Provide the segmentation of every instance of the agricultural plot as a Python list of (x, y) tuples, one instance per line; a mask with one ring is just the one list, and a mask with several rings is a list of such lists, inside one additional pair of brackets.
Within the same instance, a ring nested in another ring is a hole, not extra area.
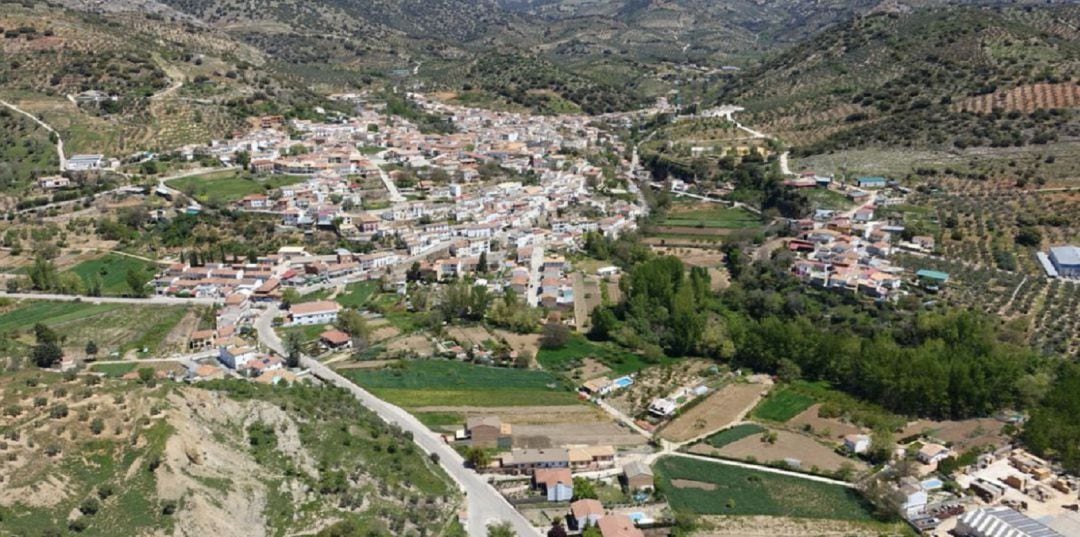
[(102, 296), (119, 296), (131, 294), (132, 290), (127, 282), (127, 276), (130, 271), (139, 271), (145, 274), (152, 274), (156, 267), (153, 263), (146, 261), (110, 252), (102, 257), (82, 262), (71, 268), (70, 272), (78, 275), (87, 289), (91, 288), (95, 279), (101, 283), (100, 290)]
[(744, 423), (718, 432), (708, 437), (704, 440), (707, 444), (715, 448), (719, 448), (747, 437), (759, 435), (768, 429), (760, 425), (752, 423)]
[(376, 281), (353, 282), (347, 285), (344, 292), (335, 297), (335, 301), (344, 307), (359, 308), (365, 305), (379, 290), (379, 283)]
[(307, 178), (286, 175), (263, 177), (251, 177), (232, 170), (227, 170), (207, 174), (180, 178), (170, 181), (170, 186), (194, 197), (201, 202), (230, 203), (239, 200), (248, 195), (264, 193), (275, 188), (303, 182)]
[(854, 206), (853, 202), (843, 194), (835, 190), (823, 188), (813, 188), (811, 189), (804, 189), (800, 192), (807, 197), (814, 209), (825, 209), (842, 211), (847, 210)]
[(811, 406), (815, 401), (811, 396), (797, 392), (788, 387), (782, 387), (771, 394), (753, 410), (752, 414), (759, 419), (783, 423), (793, 418)]
[(345, 374), (372, 393), (395, 404), (411, 408), (430, 406), (472, 406), (481, 407), (555, 405), (569, 405), (579, 402), (576, 394), (553, 375), (547, 372), (482, 366), (443, 360), (419, 360), (415, 361), (403, 361), (379, 370), (346, 370)]
[(100, 349), (99, 356), (115, 351), (122, 354), (127, 351), (147, 349), (146, 356), (167, 350), (163, 345), (168, 335), (187, 313), (187, 308), (175, 306), (136, 306), (125, 304), (97, 304), (35, 301), (19, 303), (16, 307), (0, 315), (0, 333), (6, 333), (13, 339), (28, 345), (33, 343), (32, 328), (38, 321), (57, 331), (63, 339), (63, 346), (67, 354), (81, 356), (87, 341), (94, 341)]
[(798, 478), (680, 457), (669, 456), (659, 459), (654, 467), (659, 485), (667, 496), (672, 508), (676, 510), (685, 509), (698, 514), (715, 515), (758, 515), (855, 520), (871, 520), (871, 514), (856, 491), (842, 487)]
[(660, 437), (673, 442), (684, 442), (727, 426), (738, 420), (752, 408), (768, 387), (760, 384), (730, 383), (709, 395), (703, 400), (694, 404), (691, 408), (680, 414), (660, 430)]
[(610, 344), (593, 342), (580, 335), (574, 335), (565, 346), (559, 349), (541, 349), (537, 355), (537, 361), (547, 371), (567, 371), (581, 366), (584, 360), (590, 358), (600, 361), (611, 370), (610, 374), (616, 376), (636, 372), (653, 364), (647, 363), (643, 357)]

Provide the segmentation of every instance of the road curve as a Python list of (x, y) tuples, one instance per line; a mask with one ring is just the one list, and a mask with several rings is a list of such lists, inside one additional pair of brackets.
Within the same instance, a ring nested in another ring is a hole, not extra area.
[(23, 110), (15, 105), (0, 99), (0, 104), (8, 108), (29, 118), (40, 126), (56, 136), (56, 147), (58, 155), (60, 171), (64, 171), (66, 164), (66, 160), (63, 141), (58, 132), (51, 126), (27, 111)]
[[(440, 465), (465, 494), (468, 512), (467, 532), (471, 537), (486, 537), (488, 523), (509, 522), (519, 537), (539, 537), (540, 533), (483, 478), (465, 466), (465, 462), (459, 454), (410, 414), (400, 408), (376, 397), (317, 360), (304, 356), (301, 361), (301, 365), (326, 382), (349, 391), (362, 404), (389, 424), (398, 426), (412, 434), (413, 440), (425, 453), (438, 455)], [(284, 355), (284, 345), (273, 329), (272, 322), (279, 310), (275, 307), (270, 307), (257, 318), (255, 325), (260, 341), (268, 348)]]

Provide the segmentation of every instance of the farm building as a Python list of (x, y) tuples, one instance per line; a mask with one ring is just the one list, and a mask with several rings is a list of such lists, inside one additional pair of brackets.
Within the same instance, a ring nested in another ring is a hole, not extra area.
[(485, 416), (481, 417), (472, 417), (466, 420), (466, 433), (469, 437), (473, 446), (479, 447), (509, 449), (512, 442), (512, 426), (508, 423), (502, 423), (500, 418), (496, 416)]
[(650, 491), (654, 489), (654, 477), (651, 468), (646, 464), (640, 461), (634, 461), (623, 466), (623, 476), (627, 489), (631, 491), (640, 491), (645, 490)]
[(959, 517), (955, 534), (966, 537), (1064, 537), (1062, 534), (1039, 522), (1009, 507), (994, 507), (970, 511)]
[(878, 176), (873, 176), (869, 177), (861, 177), (857, 179), (858, 188), (882, 188), (886, 186), (887, 182), (886, 178)]
[(845, 436), (843, 439), (843, 443), (845, 448), (852, 453), (859, 454), (866, 453), (869, 449), (871, 441), (869, 435), (861, 434), (851, 434)]
[(937, 290), (948, 282), (949, 278), (949, 274), (938, 271), (926, 269), (917, 271), (916, 276), (917, 279), (922, 286), (930, 290)]
[(74, 155), (67, 160), (65, 164), (65, 169), (71, 171), (88, 171), (101, 169), (105, 167), (105, 160), (103, 155), (96, 154), (94, 155)]
[(1059, 276), (1066, 278), (1080, 277), (1080, 247), (1069, 245), (1064, 246), (1054, 247), (1050, 249), (1049, 259), (1055, 268)]

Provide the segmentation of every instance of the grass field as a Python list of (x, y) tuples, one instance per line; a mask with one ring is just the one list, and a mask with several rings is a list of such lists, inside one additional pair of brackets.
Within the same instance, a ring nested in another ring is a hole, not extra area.
[(694, 206), (695, 208), (688, 210), (673, 209), (664, 220), (657, 224), (663, 226), (732, 229), (744, 229), (762, 226), (761, 219), (756, 215), (743, 209), (716, 205), (708, 207)]
[(335, 300), (344, 307), (358, 308), (366, 304), (371, 297), (379, 290), (379, 283), (376, 281), (353, 282), (346, 286), (345, 292), (337, 296)]
[(137, 364), (135, 363), (112, 363), (108, 364), (95, 364), (90, 367), (90, 371), (99, 372), (105, 374), (107, 377), (114, 378), (120, 377), (134, 370)]
[(698, 514), (713, 515), (757, 515), (866, 521), (873, 520), (865, 504), (856, 491), (839, 486), (816, 482), (804, 479), (697, 460), (668, 456), (658, 460), (654, 467), (658, 483), (674, 510), (684, 509)]
[(746, 423), (729, 428), (716, 433), (706, 438), (705, 441), (711, 446), (719, 448), (747, 437), (759, 434), (767, 430), (758, 424)]
[(80, 263), (69, 270), (79, 276), (88, 288), (94, 275), (99, 277), (102, 285), (101, 292), (103, 296), (119, 296), (131, 293), (131, 289), (127, 283), (126, 276), (130, 270), (141, 270), (146, 274), (152, 274), (156, 267), (153, 263), (114, 253), (109, 253), (102, 257)]
[(576, 394), (569, 390), (553, 375), (547, 372), (482, 366), (443, 360), (402, 361), (398, 365), (378, 370), (362, 370), (342, 371), (351, 379), (381, 398), (405, 407), (440, 406), (506, 406), (569, 405), (578, 401)]
[(846, 210), (851, 208), (854, 204), (851, 200), (838, 191), (822, 188), (812, 188), (799, 191), (810, 200), (812, 206), (816, 209)]
[(95, 341), (100, 349), (99, 357), (115, 350), (122, 352), (132, 349), (147, 349), (149, 355), (158, 351), (169, 332), (176, 326), (187, 312), (187, 308), (176, 306), (144, 306), (124, 304), (93, 304), (82, 302), (62, 302), (31, 301), (21, 303), (18, 307), (0, 315), (0, 334), (6, 333), (29, 332), (36, 323), (41, 322), (57, 331), (63, 340), (64, 349), (80, 351), (87, 341)]
[(638, 371), (655, 364), (647, 363), (643, 357), (612, 345), (592, 342), (580, 335), (574, 335), (563, 348), (554, 350), (548, 349), (541, 349), (537, 355), (537, 360), (547, 371), (562, 371), (574, 366), (582, 359), (591, 357), (600, 361), (612, 370), (613, 375), (622, 375)]
[(277, 175), (265, 177), (250, 177), (233, 170), (227, 170), (206, 174), (180, 178), (170, 181), (170, 186), (183, 192), (192, 194), (200, 201), (205, 203), (212, 202), (227, 203), (236, 201), (250, 194), (260, 194), (272, 189), (305, 181), (307, 178), (299, 176)]
[(779, 422), (785, 422), (791, 419), (814, 404), (815, 400), (811, 396), (797, 392), (788, 387), (782, 387), (772, 393), (753, 410), (752, 415), (764, 420)]

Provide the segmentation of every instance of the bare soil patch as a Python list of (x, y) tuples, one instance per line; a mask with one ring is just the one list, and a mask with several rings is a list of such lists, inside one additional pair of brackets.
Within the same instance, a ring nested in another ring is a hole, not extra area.
[(901, 438), (921, 434), (926, 434), (947, 443), (952, 444), (954, 450), (965, 451), (975, 447), (990, 445), (998, 446), (1008, 441), (1007, 437), (1000, 431), (1005, 424), (992, 418), (981, 418), (959, 421), (943, 421), (921, 420), (910, 423), (899, 436)]
[(520, 353), (527, 353), (531, 356), (535, 357), (539, 349), (540, 334), (519, 334), (503, 330), (493, 330), (493, 335), (506, 341), (509, 346)]
[(751, 458), (764, 462), (792, 459), (800, 461), (802, 469), (808, 470), (814, 467), (828, 471), (835, 471), (847, 462), (860, 471), (866, 469), (866, 465), (861, 462), (841, 456), (828, 447), (809, 437), (786, 431), (776, 431), (777, 439), (774, 444), (763, 442), (758, 435), (749, 436), (718, 449), (712, 448), (713, 452), (725, 457), (745, 460)]
[(772, 517), (766, 516), (708, 516), (701, 519), (702, 530), (696, 533), (699, 537), (802, 537), (810, 535), (822, 537), (876, 537), (885, 533), (878, 527), (845, 521), (821, 519)]
[(572, 375), (574, 378), (593, 379), (607, 374), (611, 369), (601, 362), (593, 358), (584, 358), (582, 361), (582, 366), (575, 370)]
[(670, 482), (677, 488), (686, 489), (694, 489), (710, 491), (717, 489), (717, 485), (713, 483), (702, 482), (698, 481), (679, 479), (675, 479)]
[(703, 400), (665, 426), (660, 433), (663, 438), (675, 442), (683, 442), (712, 433), (737, 421), (750, 411), (767, 391), (767, 386), (757, 384), (731, 383), (709, 395)]
[(414, 352), (420, 356), (431, 356), (434, 352), (434, 347), (430, 340), (425, 336), (420, 334), (414, 334), (403, 338), (395, 339), (388, 343), (387, 348), (390, 353), (409, 351)]
[(840, 440), (845, 436), (851, 434), (858, 434), (862, 432), (860, 428), (852, 424), (833, 418), (821, 418), (818, 413), (821, 406), (820, 404), (815, 404), (787, 422), (789, 426), (802, 429), (808, 424), (812, 429), (812, 433), (831, 440)]
[(465, 327), (459, 326), (452, 326), (446, 330), (447, 335), (451, 338), (457, 341), (464, 346), (481, 344), (485, 341), (492, 339), (492, 335), (483, 326), (469, 326)]
[(512, 426), (515, 447), (557, 447), (571, 445), (597, 445), (634, 446), (646, 444), (647, 439), (617, 424), (606, 414), (593, 407), (581, 405), (567, 406), (503, 407), (439, 406), (415, 408), (415, 412), (436, 412), (459, 413), (467, 417), (495, 415)]

